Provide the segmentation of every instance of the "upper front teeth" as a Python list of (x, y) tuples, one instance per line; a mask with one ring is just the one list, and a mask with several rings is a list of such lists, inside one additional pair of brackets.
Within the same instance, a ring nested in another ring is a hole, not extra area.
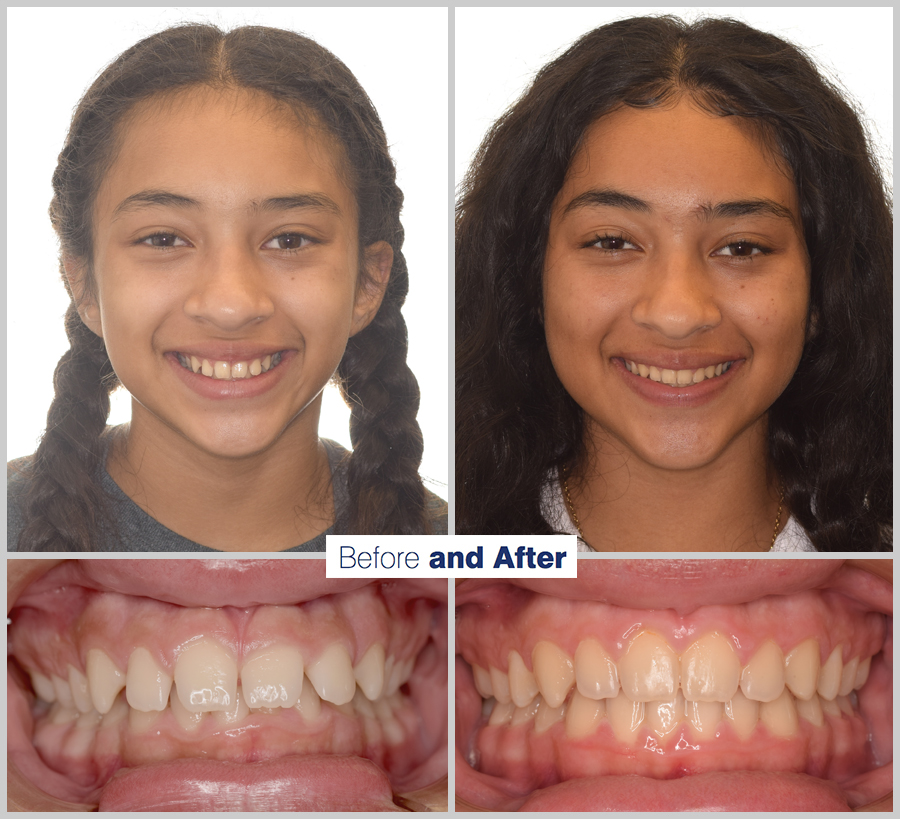
[(632, 361), (626, 360), (625, 364), (627, 369), (631, 372), (642, 377), (671, 386), (685, 386), (699, 383), (704, 380), (719, 376), (728, 371), (732, 365), (731, 361), (692, 370), (688, 369), (677, 370), (661, 368)]
[(212, 361), (205, 358), (201, 359), (192, 355), (188, 358), (182, 354), (178, 353), (178, 359), (182, 366), (204, 376), (221, 380), (235, 380), (254, 377), (271, 369), (279, 363), (283, 354), (279, 352), (273, 355), (269, 355), (249, 361), (240, 361), (232, 363), (224, 361)]

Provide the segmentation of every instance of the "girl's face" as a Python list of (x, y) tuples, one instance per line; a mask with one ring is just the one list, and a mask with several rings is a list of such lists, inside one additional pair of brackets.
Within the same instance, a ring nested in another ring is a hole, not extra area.
[(624, 108), (601, 119), (588, 130), (552, 210), (543, 281), (546, 339), (555, 368), (566, 390), (586, 412), (588, 435), (611, 435), (645, 463), (667, 469), (686, 469), (708, 464), (743, 439), (759, 454), (767, 411), (792, 378), (804, 344), (809, 288), (808, 263), (795, 186), (783, 167), (738, 118), (712, 117), (684, 101), (672, 108), (641, 110)]
[[(81, 313), (90, 327), (104, 338), (113, 367), (133, 398), (133, 421), (160, 422), (211, 454), (239, 457), (264, 451), (300, 417), (315, 435), (321, 392), (337, 367), (349, 337), (364, 327), (377, 312), (393, 259), (387, 243), (365, 249), (368, 281), (360, 280), (357, 205), (341, 174), (343, 158), (330, 139), (314, 127), (304, 127), (267, 98), (245, 92), (218, 93), (203, 89), (140, 105), (124, 126), (118, 153), (99, 190), (94, 213), (94, 296), (81, 301)], [(78, 266), (66, 265), (78, 293)]]

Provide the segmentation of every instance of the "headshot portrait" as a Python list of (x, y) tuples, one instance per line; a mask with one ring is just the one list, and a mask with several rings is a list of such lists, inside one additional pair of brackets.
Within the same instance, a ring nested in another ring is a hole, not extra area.
[(741, 10), (733, 15), (703, 8), (655, 10), (570, 10), (502, 10), (506, 45), (483, 47), (500, 23), (500, 10), (459, 10), (456, 52), (476, 55), (456, 84), (456, 524), (458, 534), (575, 534), (583, 551), (892, 551), (892, 176), (891, 11), (865, 9), (849, 26), (836, 10)]

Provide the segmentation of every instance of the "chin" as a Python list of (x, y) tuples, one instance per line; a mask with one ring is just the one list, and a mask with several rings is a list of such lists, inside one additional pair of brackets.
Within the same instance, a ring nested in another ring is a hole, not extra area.
[(8, 600), (8, 800), (18, 810), (338, 811), (446, 810), (447, 742), (447, 581), (424, 580), (375, 581), (326, 579), (323, 560), (172, 560), (34, 561), (27, 575), (10, 584)]

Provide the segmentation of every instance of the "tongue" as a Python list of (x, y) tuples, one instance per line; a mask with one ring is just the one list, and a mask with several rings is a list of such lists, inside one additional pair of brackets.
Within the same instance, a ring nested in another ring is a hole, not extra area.
[(385, 774), (372, 762), (358, 757), (313, 755), (289, 757), (256, 763), (239, 763), (205, 760), (178, 760), (120, 771), (104, 789), (100, 801), (100, 811), (335, 811), (339, 810), (368, 811), (398, 810), (392, 799), (391, 785)]
[(821, 811), (849, 811), (850, 807), (836, 784), (801, 774), (757, 772), (715, 772), (668, 780), (657, 780), (636, 776), (617, 776), (572, 780), (538, 791), (529, 797), (519, 809), (525, 811)]

